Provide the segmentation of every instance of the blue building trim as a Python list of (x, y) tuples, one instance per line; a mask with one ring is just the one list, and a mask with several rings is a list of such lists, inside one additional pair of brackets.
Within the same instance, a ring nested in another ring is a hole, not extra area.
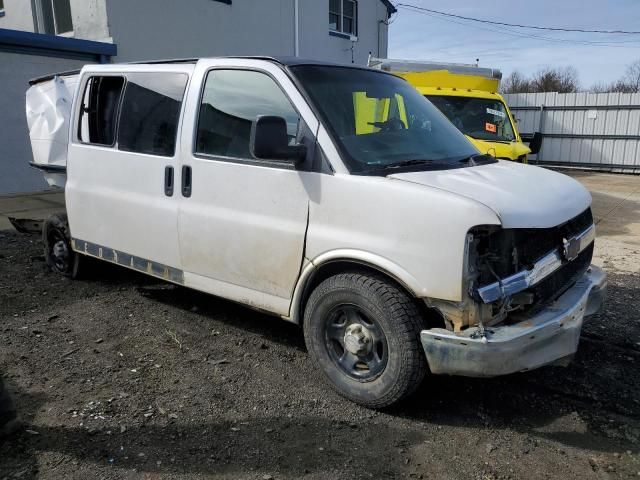
[(53, 56), (67, 58), (76, 58), (107, 63), (110, 58), (117, 55), (117, 48), (115, 44), (69, 38), (51, 35), (4, 29), (0, 29), (0, 51), (37, 55)]

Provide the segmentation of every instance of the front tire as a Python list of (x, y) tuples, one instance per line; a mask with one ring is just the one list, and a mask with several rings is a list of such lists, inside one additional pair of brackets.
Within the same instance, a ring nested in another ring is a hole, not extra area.
[(427, 371), (426, 361), (419, 338), (422, 320), (414, 301), (398, 286), (380, 276), (361, 273), (345, 273), (331, 277), (324, 281), (311, 293), (305, 309), (304, 318), (305, 342), (312, 358), (338, 393), (357, 403), (370, 408), (383, 408), (399, 401), (411, 393), (418, 387)]
[(74, 279), (79, 278), (82, 270), (81, 264), (83, 263), (80, 255), (73, 251), (71, 244), (71, 240), (68, 222), (66, 214), (53, 214), (45, 222), (43, 228), (43, 236), (44, 254), (47, 265), (52, 271)]

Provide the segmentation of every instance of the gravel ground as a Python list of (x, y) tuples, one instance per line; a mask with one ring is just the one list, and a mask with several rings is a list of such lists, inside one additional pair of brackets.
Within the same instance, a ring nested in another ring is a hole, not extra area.
[(106, 265), (97, 267), (94, 279), (73, 282), (46, 271), (39, 238), (2, 230), (0, 239), (0, 370), (12, 390), (26, 429), (0, 445), (0, 479), (181, 478), (257, 479), (446, 478), (456, 479), (577, 478), (640, 478), (640, 318), (640, 275), (610, 272), (610, 299), (604, 313), (586, 323), (578, 355), (568, 368), (551, 367), (491, 380), (430, 377), (408, 401), (383, 412), (368, 411), (339, 397), (326, 386), (306, 354), (300, 328), (222, 300)]

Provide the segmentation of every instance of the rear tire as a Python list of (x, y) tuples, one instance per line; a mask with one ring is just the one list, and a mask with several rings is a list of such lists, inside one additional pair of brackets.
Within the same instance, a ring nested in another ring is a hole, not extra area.
[(304, 314), (304, 328), (306, 344), (311, 357), (338, 393), (357, 403), (370, 408), (382, 408), (394, 404), (414, 391), (421, 383), (428, 369), (425, 356), (419, 338), (422, 320), (413, 299), (398, 286), (383, 277), (364, 273), (344, 273), (329, 278), (321, 283), (310, 295)]
[(47, 265), (52, 271), (74, 279), (79, 278), (82, 274), (85, 262), (82, 256), (73, 251), (71, 244), (71, 240), (68, 222), (66, 214), (53, 214), (45, 222), (43, 228), (43, 235), (44, 255)]

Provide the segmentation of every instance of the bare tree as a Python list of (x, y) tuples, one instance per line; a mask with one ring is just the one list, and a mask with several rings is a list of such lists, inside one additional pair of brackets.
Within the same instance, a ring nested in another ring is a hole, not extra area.
[(527, 93), (531, 91), (531, 84), (530, 80), (526, 78), (523, 74), (516, 70), (514, 71), (501, 82), (501, 92), (506, 94), (513, 93)]
[(578, 73), (574, 67), (569, 66), (561, 68), (546, 68), (541, 70), (529, 78), (517, 71), (513, 72), (503, 80), (501, 87), (502, 93), (526, 93), (549, 92), (570, 93), (579, 91), (579, 86)]
[(625, 73), (620, 79), (608, 84), (604, 83), (598, 83), (591, 87), (590, 91), (596, 93), (618, 92), (621, 93), (640, 93), (640, 58), (627, 66)]
[(578, 73), (574, 67), (569, 66), (561, 68), (548, 68), (541, 70), (535, 74), (531, 80), (531, 90), (535, 92), (546, 92), (573, 93), (579, 91), (579, 86)]
[(599, 82), (597, 83), (592, 85), (590, 89), (589, 90), (590, 93), (603, 93), (610, 92), (611, 85), (603, 82)]
[(627, 66), (625, 73), (621, 81), (628, 87), (629, 91), (628, 93), (636, 93), (640, 92), (640, 59)]

